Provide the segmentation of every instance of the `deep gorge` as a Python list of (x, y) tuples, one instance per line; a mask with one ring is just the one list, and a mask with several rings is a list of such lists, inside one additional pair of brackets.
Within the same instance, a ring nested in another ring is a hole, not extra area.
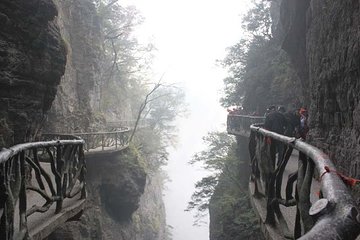
[[(172, 144), (175, 118), (182, 110), (183, 93), (177, 88), (163, 88), (166, 84), (143, 81), (141, 74), (151, 60), (153, 45), (141, 46), (132, 34), (143, 20), (136, 8), (124, 8), (119, 1), (95, 0), (1, 0), (0, 5), (0, 147), (6, 149), (16, 144), (41, 140), (42, 133), (68, 134), (115, 131), (114, 122), (124, 121), (131, 128), (144, 115), (147, 121), (145, 127), (139, 127), (132, 142), (124, 150), (100, 156), (86, 152), (88, 197), (83, 214), (63, 225), (44, 239), (50, 240), (95, 239), (144, 240), (172, 240), (166, 221), (165, 209), (162, 197), (165, 177), (161, 167), (165, 165), (168, 157), (167, 147)], [(230, 48), (225, 59), (220, 61), (229, 72), (229, 76), (225, 79), (224, 96), (220, 101), (223, 107), (240, 106), (249, 114), (262, 116), (269, 104), (293, 108), (306, 107), (309, 112), (309, 131), (307, 142), (327, 153), (342, 174), (356, 179), (360, 178), (360, 101), (359, 97), (360, 55), (360, 0), (331, 0), (321, 1), (274, 0), (269, 3), (258, 0), (257, 11), (251, 12), (244, 18), (243, 27), (251, 37), (243, 39)], [(251, 210), (247, 193), (249, 174), (248, 140), (236, 138), (236, 164), (231, 166), (237, 177), (235, 183), (227, 178), (226, 171), (218, 175), (212, 194), (207, 202), (210, 214), (210, 240), (261, 239), (260, 229)], [(0, 203), (4, 205), (9, 194), (2, 185)], [(355, 199), (360, 195), (357, 188), (352, 188)], [(253, 24), (254, 18), (261, 24)], [(259, 13), (263, 18), (256, 19)], [(165, 96), (161, 101), (154, 101)]]

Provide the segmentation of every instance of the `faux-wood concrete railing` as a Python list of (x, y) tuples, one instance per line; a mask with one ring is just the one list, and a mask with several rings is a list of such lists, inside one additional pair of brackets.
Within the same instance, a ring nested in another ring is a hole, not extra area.
[[(47, 214), (50, 210), (52, 215), (59, 215), (63, 208), (63, 204), (66, 199), (72, 199), (77, 195), (80, 200), (86, 198), (85, 181), (85, 175), (86, 169), (83, 149), (84, 141), (77, 139), (74, 140), (64, 140), (28, 143), (16, 145), (8, 149), (3, 149), (0, 153), (0, 181), (1, 185), (0, 190), (0, 239), (12, 240), (15, 239), (26, 239), (33, 237), (29, 231), (28, 224), (28, 219), (37, 214)], [(33, 206), (28, 206), (30, 195), (36, 195), (36, 201), (30, 201)], [(73, 208), (72, 215), (67, 216), (70, 218), (77, 213)], [(43, 204), (37, 205), (42, 202)]]
[(85, 140), (85, 150), (87, 151), (94, 150), (103, 151), (107, 150), (116, 149), (114, 150), (122, 149), (128, 146), (128, 139), (131, 132), (131, 128), (125, 128), (122, 130), (110, 132), (102, 132), (80, 133), (74, 133), (74, 135), (78, 136), (83, 139)]
[(42, 135), (42, 139), (71, 139), (75, 136), (85, 141), (84, 149), (86, 152), (93, 151), (107, 151), (123, 149), (128, 146), (128, 139), (130, 134), (132, 130), (126, 127), (120, 127), (122, 128), (116, 127), (120, 130), (105, 132), (94, 132), (80, 133), (62, 134), (56, 133), (46, 134)]
[[(349, 190), (349, 187), (345, 185), (343, 180), (339, 175), (334, 165), (327, 155), (317, 148), (298, 139), (288, 137), (266, 130), (259, 125), (253, 124), (248, 131), (251, 132), (249, 146), (251, 160), (252, 174), (252, 181), (254, 185), (254, 198), (263, 198), (266, 202), (266, 212), (265, 225), (280, 228), (284, 238), (297, 239), (317, 239), (321, 240), (336, 239), (348, 240), (355, 239), (360, 234), (359, 211)], [(297, 171), (289, 175), (285, 187), (283, 183), (284, 171), (295, 148), (299, 153)], [(290, 231), (288, 225), (283, 216), (283, 209), (296, 205), (296, 213), (293, 217), (294, 225), (294, 229)], [(238, 128), (245, 131), (248, 126), (250, 116), (231, 116), (227, 123), (233, 125), (245, 123)], [(316, 202), (310, 200), (312, 182), (315, 181), (315, 175), (319, 182), (319, 191)], [(277, 146), (283, 146), (283, 156), (280, 160), (280, 164), (276, 164), (276, 160)], [(285, 198), (283, 198), (282, 189), (285, 189)], [(236, 135), (244, 131), (234, 131)], [(296, 181), (296, 186), (294, 190), (293, 185)], [(235, 124), (230, 121), (238, 121)]]
[(250, 127), (252, 124), (259, 123), (263, 123), (265, 119), (264, 117), (258, 116), (241, 115), (229, 114), (227, 118), (227, 132), (230, 134), (236, 135), (240, 135), (245, 137), (249, 137), (250, 135)]

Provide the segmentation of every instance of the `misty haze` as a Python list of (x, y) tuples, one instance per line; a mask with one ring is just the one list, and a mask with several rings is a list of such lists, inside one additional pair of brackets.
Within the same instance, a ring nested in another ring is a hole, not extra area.
[(360, 2), (355, 0), (318, 1), (314, 0), (216, 0), (210, 1), (118, 0), (0, 0), (0, 240), (273, 240), (283, 239), (324, 240), (358, 240), (360, 219), (360, 139)]

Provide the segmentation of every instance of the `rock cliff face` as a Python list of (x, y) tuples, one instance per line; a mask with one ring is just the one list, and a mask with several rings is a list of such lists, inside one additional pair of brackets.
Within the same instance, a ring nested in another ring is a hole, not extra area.
[(294, 66), (301, 80), (303, 91), (304, 98), (306, 102), (304, 104), (309, 104), (308, 82), (308, 62), (306, 54), (306, 15), (307, 9), (309, 5), (310, 0), (296, 1), (298, 0), (290, 0), (288, 1), (282, 1), (280, 8), (280, 21), (278, 24), (278, 28), (280, 28), (283, 35), (282, 37), (283, 41), (282, 48), (288, 53), (292, 60)]
[(68, 52), (68, 58), (65, 73), (58, 88), (57, 94), (49, 114), (46, 126), (48, 132), (72, 132), (89, 131), (95, 121), (95, 112), (97, 104), (98, 94), (98, 85), (100, 74), (101, 49), (102, 39), (100, 24), (93, 1), (87, 0), (54, 0), (59, 10), (59, 14), (58, 21), (62, 35), (65, 40)]
[(129, 149), (119, 154), (112, 154), (105, 157), (88, 157), (87, 163), (88, 169), (87, 179), (88, 199), (87, 205), (83, 215), (79, 222), (70, 222), (65, 224), (49, 236), (47, 240), (77, 240), (81, 239), (106, 240), (165, 240), (165, 215), (164, 208), (161, 197), (161, 190), (162, 182), (156, 177), (147, 178), (143, 164), (134, 151)]
[(298, 60), (302, 63), (297, 64), (300, 77), (302, 78), (304, 89), (310, 100), (310, 141), (328, 152), (341, 171), (354, 177), (360, 177), (360, 161), (359, 157), (360, 149), (359, 145), (360, 139), (360, 84), (359, 80), (360, 72), (360, 48), (359, 44), (360, 30), (360, 2), (356, 0), (345, 1), (337, 0), (317, 1), (313, 0), (299, 1), (283, 1), (282, 8), (283, 24), (288, 27), (286, 33), (286, 39), (283, 46), (296, 64)]
[[(63, 225), (48, 238), (49, 240), (92, 239), (97, 240), (101, 239), (108, 240), (161, 240), (165, 230), (165, 214), (159, 188), (152, 185), (153, 181), (146, 175), (143, 164), (139, 159), (136, 153), (127, 150), (119, 155), (86, 156), (88, 171), (87, 175), (88, 203), (83, 215), (78, 222), (71, 222)], [(97, 118), (100, 80), (103, 36), (101, 24), (92, 0), (54, 0), (59, 10), (58, 23), (68, 51), (68, 58), (65, 73), (61, 80), (55, 100), (49, 113), (45, 131), (52, 132), (69, 133), (73, 132), (100, 131), (102, 126), (96, 126), (96, 122), (101, 122), (101, 118)]]
[(10, 146), (16, 143), (32, 140), (40, 128), (44, 120), (46, 113), (50, 108), (55, 96), (57, 87), (63, 74), (66, 61), (66, 52), (64, 42), (60, 35), (56, 20), (57, 10), (55, 4), (50, 0), (1, 0), (0, 5), (0, 104), (0, 147), (6, 146)]
[[(0, 147), (7, 147), (19, 142), (30, 141), (35, 137), (48, 117), (46, 132), (56, 132), (90, 131), (96, 121), (96, 115), (100, 67), (102, 35), (96, 10), (92, 0), (6, 0), (0, 0)], [(161, 196), (162, 181), (156, 176), (147, 177), (142, 163), (135, 152), (126, 149), (121, 155), (92, 158), (87, 156), (89, 201), (85, 213), (79, 222), (66, 224), (50, 236), (49, 239), (86, 239), (147, 240), (163, 240), (166, 236), (165, 212)], [(51, 110), (47, 117), (50, 106)]]
[[(264, 239), (260, 230), (257, 218), (251, 207), (248, 194), (249, 174), (249, 163), (250, 161), (248, 153), (248, 139), (243, 137), (237, 137), (237, 147), (236, 154), (238, 158), (237, 165), (232, 167), (232, 170), (236, 169), (237, 174), (225, 172), (219, 177), (219, 181), (211, 198), (209, 204), (210, 226), (210, 240), (241, 240), (245, 239), (252, 240), (260, 240)], [(232, 174), (231, 178), (227, 177)]]

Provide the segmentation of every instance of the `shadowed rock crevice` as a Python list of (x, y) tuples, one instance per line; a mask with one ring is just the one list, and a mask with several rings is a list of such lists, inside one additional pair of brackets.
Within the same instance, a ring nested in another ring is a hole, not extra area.
[(115, 220), (121, 222), (130, 220), (133, 213), (139, 206), (137, 193), (139, 192), (136, 185), (132, 182), (126, 182), (123, 186), (118, 186), (115, 184), (102, 184), (100, 187), (100, 192), (101, 200), (102, 204), (109, 215)]

